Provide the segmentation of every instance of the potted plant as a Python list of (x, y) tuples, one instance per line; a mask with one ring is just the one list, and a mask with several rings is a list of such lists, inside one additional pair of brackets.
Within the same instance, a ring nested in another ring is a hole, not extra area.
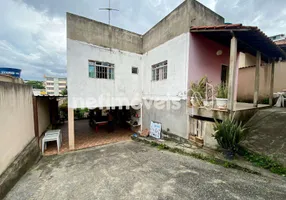
[(219, 109), (223, 109), (227, 108), (228, 100), (228, 88), (226, 84), (224, 83), (220, 84), (216, 87), (217, 96), (216, 94), (216, 104)]
[(205, 75), (198, 83), (191, 83), (190, 86), (189, 95), (191, 102), (192, 105), (195, 106), (200, 106), (206, 103), (204, 100), (205, 99), (206, 85), (208, 83), (208, 79)]
[(234, 120), (234, 117), (231, 117), (221, 122), (215, 121), (214, 130), (215, 131), (214, 136), (221, 148), (223, 149), (224, 155), (227, 159), (232, 159), (239, 148), (239, 143), (244, 139), (246, 130), (244, 125), (242, 125), (242, 122), (237, 122), (239, 121)]

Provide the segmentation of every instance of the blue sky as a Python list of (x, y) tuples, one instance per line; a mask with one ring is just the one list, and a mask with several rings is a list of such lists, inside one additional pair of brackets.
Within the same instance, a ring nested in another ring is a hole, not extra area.
[[(99, 11), (99, 8), (108, 6), (108, 0), (0, 0), (0, 11), (1, 15), (0, 22), (0, 67), (13, 67), (22, 69), (22, 79), (42, 80), (44, 75), (57, 76), (66, 77), (66, 42), (65, 19), (65, 13), (70, 12), (107, 23), (108, 20), (107, 13), (103, 11)], [(260, 27), (268, 36), (276, 34), (286, 33), (286, 11), (285, 0), (222, 0), (199, 0), (199, 1), (225, 18), (227, 22), (238, 23), (242, 23), (246, 25), (255, 25)], [(112, 19), (111, 24), (138, 33), (144, 33), (180, 4), (184, 0), (111, 0), (113, 7), (121, 11), (112, 13)]]

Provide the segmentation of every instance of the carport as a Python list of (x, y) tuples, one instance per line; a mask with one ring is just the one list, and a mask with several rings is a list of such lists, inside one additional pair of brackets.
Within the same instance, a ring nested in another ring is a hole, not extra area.
[[(63, 137), (63, 143), (64, 151), (66, 151), (67, 145), (69, 150), (82, 149), (97, 146), (124, 141), (130, 140), (132, 134), (141, 130), (142, 114), (142, 109), (133, 109), (132, 106), (114, 106), (116, 107), (90, 108), (88, 118), (83, 120), (79, 120), (75, 119), (75, 113), (76, 109), (68, 108), (68, 125), (65, 123), (62, 129)], [(109, 121), (113, 121), (112, 130), (110, 130)], [(111, 115), (113, 119), (109, 119), (109, 115)], [(140, 105), (136, 107), (141, 108)], [(65, 140), (66, 137), (69, 140)]]

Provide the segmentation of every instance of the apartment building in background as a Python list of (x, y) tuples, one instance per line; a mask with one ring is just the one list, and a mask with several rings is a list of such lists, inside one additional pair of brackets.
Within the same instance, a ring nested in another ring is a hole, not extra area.
[(61, 94), (62, 91), (66, 88), (67, 84), (67, 78), (62, 78), (54, 77), (44, 76), (45, 79), (44, 84), (46, 91), (47, 95), (52, 95), (56, 96)]

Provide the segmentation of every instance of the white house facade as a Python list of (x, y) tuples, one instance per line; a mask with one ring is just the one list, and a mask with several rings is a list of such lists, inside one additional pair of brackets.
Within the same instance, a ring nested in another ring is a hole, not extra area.
[[(186, 105), (188, 85), (188, 75), (190, 47), (190, 27), (194, 25), (203, 25), (224, 24), (223, 18), (194, 0), (186, 0), (172, 12), (145, 34), (141, 35), (72, 14), (67, 13), (67, 62), (68, 90), (69, 124), (70, 148), (74, 148), (74, 140), (73, 136), (74, 132), (72, 113), (74, 108), (93, 108), (131, 106), (137, 106), (141, 111), (141, 129), (149, 128), (151, 121), (161, 122), (162, 126), (162, 130), (167, 132), (172, 133), (184, 138), (188, 137), (188, 116)], [(190, 20), (195, 16), (196, 20)]]

